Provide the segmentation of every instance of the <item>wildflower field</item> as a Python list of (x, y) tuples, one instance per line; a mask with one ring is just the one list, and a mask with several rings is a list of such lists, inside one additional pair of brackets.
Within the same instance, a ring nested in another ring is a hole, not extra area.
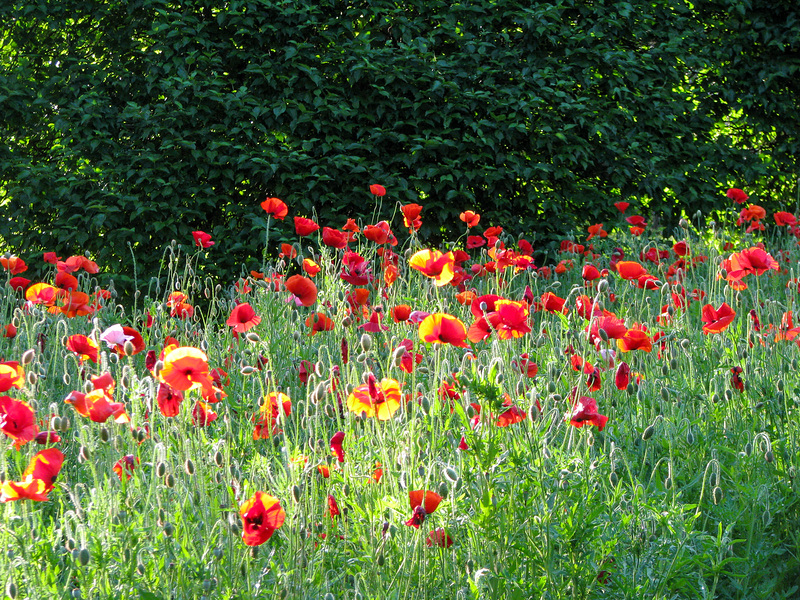
[[(10, 256), (0, 259), (7, 276), (0, 301), (0, 582), (6, 597), (114, 599), (381, 598), (631, 598), (796, 598), (800, 592), (800, 508), (798, 501), (799, 326), (793, 324), (800, 285), (799, 225), (790, 211), (769, 214), (738, 189), (729, 189), (730, 210), (683, 219), (667, 236), (653, 234), (634, 206), (619, 202), (616, 221), (594, 225), (562, 243), (557, 257), (534, 258), (535, 246), (464, 208), (462, 237), (447, 248), (431, 248), (415, 234), (426, 214), (419, 204), (396, 205), (381, 185), (372, 185), (364, 200), (375, 207), (371, 216), (334, 224), (292, 214), (291, 203), (269, 197), (253, 211), (267, 211), (264, 254), (225, 287), (204, 278), (203, 269), (224, 244), (202, 231), (166, 246), (161, 275), (122, 306), (113, 289), (98, 286), (105, 268), (85, 256)], [(34, 263), (47, 275), (35, 281), (24, 277)]]

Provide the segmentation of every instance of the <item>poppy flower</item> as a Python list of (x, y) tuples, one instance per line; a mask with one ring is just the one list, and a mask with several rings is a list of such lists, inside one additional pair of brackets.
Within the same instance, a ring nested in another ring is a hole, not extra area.
[(321, 312), (315, 312), (308, 316), (305, 321), (305, 325), (311, 329), (311, 336), (321, 331), (329, 331), (334, 329), (335, 324), (328, 316)]
[(376, 196), (381, 197), (386, 194), (386, 190), (384, 186), (377, 184), (371, 184), (369, 187), (370, 193)]
[(371, 373), (366, 383), (355, 387), (347, 399), (347, 406), (350, 411), (356, 414), (364, 414), (368, 417), (374, 417), (380, 420), (388, 420), (399, 409), (401, 397), (400, 385), (395, 379), (383, 378), (379, 383)]
[(201, 231), (193, 231), (192, 234), (194, 240), (195, 246), (199, 247), (204, 249), (212, 246), (216, 243), (211, 240), (211, 235), (205, 232)]
[(81, 416), (89, 418), (92, 422), (105, 423), (109, 418), (113, 417), (116, 423), (128, 423), (129, 419), (125, 407), (124, 403), (114, 402), (110, 402), (110, 397), (104, 389), (96, 389), (86, 393), (73, 391), (65, 398), (64, 402), (71, 405)]
[(332, 519), (337, 516), (341, 515), (341, 512), (338, 506), (338, 504), (334, 496), (328, 493), (327, 500), (327, 512), (328, 516)]
[(194, 314), (194, 307), (190, 304), (186, 302), (189, 296), (179, 291), (174, 291), (169, 296), (166, 303), (169, 308), (171, 309), (170, 316), (174, 317), (178, 317), (182, 319), (191, 318)]
[(538, 365), (530, 359), (528, 353), (522, 353), (519, 361), (512, 361), (512, 364), (517, 367), (522, 374), (529, 378), (534, 378), (538, 372)]
[(208, 403), (197, 400), (192, 411), (192, 424), (199, 427), (204, 427), (216, 420), (218, 416)]
[(126, 455), (116, 462), (113, 467), (113, 470), (117, 475), (121, 482), (124, 476), (126, 481), (130, 479), (133, 472), (140, 463), (140, 459), (131, 455)]
[(736, 313), (727, 303), (723, 302), (721, 306), (716, 309), (710, 304), (706, 304), (701, 311), (701, 319), (704, 324), (703, 329), (703, 334), (715, 333), (719, 333), (725, 330), (734, 320)]
[(589, 226), (588, 229), (589, 234), (586, 239), (588, 241), (592, 239), (593, 237), (597, 236), (602, 238), (608, 236), (608, 232), (603, 229), (603, 223), (600, 223)]
[(344, 461), (344, 455), (343, 442), (345, 435), (343, 431), (338, 431), (331, 437), (330, 444), (330, 448), (332, 452), (336, 455), (338, 462), (343, 463)]
[(745, 192), (740, 189), (736, 188), (731, 188), (727, 190), (726, 195), (728, 198), (732, 200), (736, 203), (741, 204), (745, 202), (749, 197)]
[(122, 332), (125, 338), (124, 342), (115, 344), (112, 349), (119, 355), (126, 355), (126, 342), (130, 342), (127, 344), (128, 350), (132, 350), (129, 355), (135, 355), (145, 350), (145, 344), (141, 335), (137, 330), (127, 326), (121, 326)]
[(239, 513), (243, 523), (243, 529), (242, 538), (244, 543), (249, 546), (257, 546), (266, 542), (284, 523), (286, 514), (278, 499), (258, 490), (253, 496), (240, 506)]
[(17, 361), (10, 361), (8, 362), (0, 362), (0, 393), (7, 391), (13, 387), (14, 388), (21, 389), (25, 382), (25, 374), (24, 369)]
[(481, 236), (468, 236), (466, 242), (466, 249), (472, 249), (479, 248), (487, 244), (486, 239)]
[(620, 261), (616, 263), (616, 271), (621, 278), (627, 280), (637, 279), (642, 276), (648, 274), (646, 269), (639, 263), (635, 261)]
[(28, 268), (24, 260), (16, 256), (5, 257), (0, 257), (0, 266), (1, 266), (12, 275), (17, 275), (27, 270)]
[(273, 216), (278, 220), (283, 220), (288, 213), (288, 206), (281, 200), (274, 197), (267, 197), (260, 205), (262, 209), (264, 209), (267, 214)]
[(620, 201), (619, 202), (615, 202), (614, 205), (621, 213), (624, 213), (630, 205), (628, 202)]
[(580, 428), (587, 424), (595, 425), (601, 432), (608, 421), (608, 417), (597, 413), (598, 407), (595, 399), (590, 397), (581, 397), (574, 404), (572, 413), (569, 417), (569, 423), (574, 426)]
[(263, 400), (259, 409), (259, 413), (255, 415), (253, 419), (255, 423), (253, 434), (253, 440), (262, 439), (268, 439), (272, 436), (277, 435), (281, 431), (278, 427), (278, 421), (281, 409), (286, 416), (291, 415), (291, 401), (288, 395), (281, 392), (270, 392)]
[(620, 351), (627, 352), (634, 350), (642, 350), (646, 352), (651, 352), (652, 348), (652, 341), (646, 331), (638, 327), (634, 327), (626, 331), (624, 335), (617, 339), (617, 345)]
[(63, 464), (64, 456), (62, 452), (55, 448), (49, 448), (38, 452), (32, 457), (27, 467), (23, 473), (20, 481), (16, 482), (8, 481), (0, 482), (0, 502), (6, 502), (25, 498), (37, 501), (47, 501), (47, 495), (52, 489)]
[(480, 221), (480, 214), (473, 212), (475, 211), (468, 210), (461, 213), (460, 212), (459, 219), (463, 221), (469, 229), (478, 225)]
[(313, 305), (316, 301), (318, 291), (316, 286), (312, 280), (301, 275), (294, 275), (286, 279), (285, 286), (288, 291), (298, 298), (301, 304), (306, 307)]
[(688, 245), (686, 241), (678, 241), (673, 246), (673, 251), (676, 255), (681, 257), (685, 256), (689, 253), (689, 249)]
[(444, 313), (435, 313), (427, 316), (420, 322), (418, 330), (419, 337), (421, 341), (431, 343), (449, 344), (459, 347), (469, 347), (466, 342), (467, 334), (466, 327), (457, 317)]
[(797, 220), (795, 216), (791, 213), (783, 211), (778, 211), (773, 214), (773, 216), (777, 226), (791, 226), (796, 224)]
[(56, 252), (43, 252), (43, 261), (46, 263), (55, 265), (62, 259), (57, 256)]
[(615, 375), (615, 383), (616, 387), (620, 390), (625, 390), (629, 384), (630, 380), (630, 368), (628, 364), (624, 362), (620, 362), (617, 367)]
[(450, 282), (454, 276), (454, 256), (452, 252), (448, 252), (444, 254), (437, 250), (424, 249), (411, 256), (409, 260), (409, 266), (414, 269), (419, 271), (428, 277), (434, 280), (435, 286), (443, 286)]
[(319, 230), (320, 226), (316, 222), (311, 219), (303, 217), (296, 217), (294, 219), (296, 234), (302, 237), (307, 236)]
[(442, 496), (432, 491), (416, 490), (414, 491), (409, 491), (409, 500), (412, 511), (412, 517), (404, 524), (418, 528), (425, 520), (426, 516), (433, 513), (442, 501)]
[(404, 218), (404, 226), (409, 229), (409, 233), (416, 231), (421, 227), (422, 223), (420, 216), (419, 216), (423, 208), (420, 204), (411, 203), (400, 207), (402, 213)]
[(0, 430), (7, 436), (14, 440), (15, 448), (18, 450), (25, 444), (34, 439), (38, 432), (34, 410), (27, 402), (6, 396), (0, 396)]
[(158, 377), (161, 381), (180, 391), (184, 391), (198, 387), (204, 389), (213, 394), (213, 384), (209, 371), (206, 355), (201, 350), (191, 347), (177, 347), (165, 355), (163, 360), (164, 365)]
[(566, 300), (550, 292), (543, 293), (539, 302), (535, 302), (534, 306), (537, 311), (544, 311), (552, 313), (556, 313), (567, 314), (569, 310), (565, 305)]
[(158, 389), (156, 399), (161, 414), (166, 417), (174, 417), (178, 415), (181, 404), (184, 398), (183, 393), (164, 383), (160, 383)]
[(443, 528), (437, 528), (429, 533), (426, 539), (426, 546), (430, 548), (435, 547), (448, 548), (453, 545), (453, 541)]
[(638, 215), (633, 215), (625, 219), (627, 223), (633, 226), (642, 228), (646, 227), (647, 224), (643, 216)]
[(748, 275), (752, 274), (757, 276), (762, 274), (769, 270), (778, 270), (779, 266), (773, 257), (761, 248), (755, 246), (734, 254), (729, 257), (728, 280), (739, 280)]
[(327, 246), (337, 249), (342, 249), (346, 247), (349, 241), (349, 237), (345, 232), (327, 227), (322, 227), (322, 242)]
[(303, 271), (311, 277), (315, 276), (321, 271), (321, 267), (313, 260), (309, 258), (304, 258), (302, 265)]
[(510, 404), (510, 403), (504, 403), (503, 407), (505, 409), (497, 418), (496, 425), (499, 427), (506, 427), (523, 421), (527, 417), (526, 412), (515, 405)]
[(391, 311), (393, 319), (396, 323), (408, 321), (411, 313), (411, 307), (406, 304), (401, 304), (393, 307)]
[(97, 364), (98, 358), (98, 353), (99, 349), (96, 343), (90, 338), (81, 334), (75, 334), (67, 338), (66, 344), (66, 348), (77, 355), (81, 364), (87, 359)]

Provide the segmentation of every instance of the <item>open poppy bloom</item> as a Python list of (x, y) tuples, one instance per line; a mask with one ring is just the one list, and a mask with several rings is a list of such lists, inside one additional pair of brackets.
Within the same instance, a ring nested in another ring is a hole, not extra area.
[(253, 328), (261, 322), (261, 317), (257, 315), (252, 307), (249, 303), (242, 303), (235, 306), (232, 310), (229, 317), (226, 321), (226, 325), (230, 326), (235, 334), (243, 333)]
[(259, 409), (259, 413), (253, 417), (255, 424), (253, 435), (253, 440), (263, 439), (267, 439), (281, 432), (278, 426), (278, 421), (281, 408), (286, 416), (291, 415), (291, 400), (286, 394), (279, 392), (270, 392), (264, 399)]
[(427, 316), (420, 322), (418, 330), (419, 336), (421, 341), (431, 343), (449, 344), (459, 347), (469, 347), (466, 342), (467, 334), (466, 327), (457, 317), (444, 313), (435, 313)]
[(599, 223), (589, 226), (588, 229), (589, 235), (587, 236), (586, 241), (591, 240), (594, 236), (603, 237), (608, 237), (608, 232), (603, 229), (603, 223)]
[(648, 274), (647, 270), (639, 263), (635, 261), (620, 261), (616, 263), (616, 269), (619, 276), (623, 279), (628, 280), (637, 279), (644, 275)]
[(336, 455), (338, 462), (343, 463), (344, 461), (344, 455), (343, 442), (345, 435), (343, 431), (338, 431), (331, 437), (330, 444), (330, 448), (332, 452)]
[(452, 281), (454, 274), (454, 267), (455, 259), (452, 252), (448, 252), (444, 254), (437, 250), (424, 249), (411, 256), (409, 260), (409, 266), (419, 271), (428, 277), (434, 280), (435, 286), (442, 286)]
[(333, 330), (335, 325), (332, 319), (330, 318), (322, 312), (315, 312), (308, 316), (305, 321), (305, 325), (311, 329), (310, 335), (313, 335), (321, 331), (328, 331)]
[(437, 528), (429, 533), (426, 539), (426, 547), (435, 547), (448, 548), (453, 545), (453, 541), (443, 528)]
[(49, 492), (53, 489), (54, 483), (63, 464), (64, 456), (62, 452), (55, 448), (49, 448), (38, 452), (34, 455), (22, 475), (21, 481), (8, 481), (0, 482), (0, 502), (5, 502), (22, 499), (30, 499), (36, 501), (45, 501)]
[(374, 417), (380, 420), (388, 420), (399, 409), (401, 396), (399, 383), (395, 379), (384, 378), (378, 383), (374, 375), (370, 374), (367, 383), (357, 386), (347, 398), (347, 406), (350, 411), (357, 414), (365, 413), (367, 417)]
[(83, 255), (75, 255), (67, 258), (66, 261), (57, 261), (56, 265), (58, 272), (64, 272), (71, 273), (82, 269), (86, 272), (92, 274), (96, 274), (100, 271), (98, 265)]
[(727, 190), (726, 195), (728, 198), (739, 204), (744, 203), (749, 197), (745, 192), (740, 189), (736, 188), (731, 188)]
[(92, 339), (80, 334), (75, 334), (67, 338), (66, 348), (77, 355), (81, 363), (87, 360), (97, 363), (98, 359), (98, 346)]
[(192, 411), (192, 422), (194, 426), (204, 427), (216, 420), (218, 417), (217, 413), (212, 409), (210, 404), (197, 400)]
[(630, 205), (630, 203), (622, 201), (614, 202), (614, 206), (622, 213), (624, 213)]
[(178, 347), (169, 351), (164, 357), (164, 366), (159, 375), (160, 380), (175, 389), (181, 391), (197, 388), (201, 388), (210, 394), (214, 393), (212, 380), (207, 362), (207, 356), (201, 350), (191, 347)]
[(162, 415), (169, 418), (177, 416), (179, 413), (180, 406), (184, 398), (183, 393), (164, 383), (160, 383), (158, 389), (156, 399), (159, 409)]
[(780, 268), (776, 260), (763, 249), (755, 246), (733, 254), (729, 258), (728, 280), (739, 280), (748, 275), (760, 275), (770, 270), (776, 271)]
[(242, 519), (243, 529), (242, 538), (244, 543), (249, 546), (257, 546), (266, 542), (284, 523), (286, 514), (278, 499), (258, 490), (253, 496), (240, 506), (239, 513)]
[(25, 444), (34, 439), (38, 432), (34, 410), (27, 402), (6, 396), (0, 396), (0, 430), (7, 436), (14, 440), (15, 448), (18, 450)]
[(204, 249), (212, 246), (216, 243), (211, 240), (211, 235), (205, 232), (201, 231), (193, 231), (192, 234), (194, 240), (195, 246), (199, 247)]
[(311, 219), (303, 217), (294, 217), (294, 224), (297, 235), (302, 237), (307, 236), (316, 231), (321, 227), (316, 222)]
[(189, 296), (179, 291), (175, 291), (170, 294), (166, 302), (167, 306), (171, 309), (170, 316), (174, 317), (178, 317), (182, 319), (191, 318), (194, 313), (194, 307), (190, 304), (186, 302)]
[(262, 209), (264, 209), (267, 214), (273, 216), (278, 220), (283, 220), (288, 213), (288, 207), (283, 201), (278, 198), (272, 197), (267, 197), (260, 205)]
[(308, 307), (312, 305), (316, 302), (318, 290), (316, 286), (312, 280), (301, 275), (293, 275), (286, 280), (285, 285), (286, 289), (296, 297), (297, 297), (302, 305)]
[(795, 216), (791, 213), (783, 211), (778, 211), (773, 214), (773, 216), (777, 226), (791, 226), (796, 224), (797, 220)]
[(14, 388), (20, 389), (24, 386), (25, 380), (25, 375), (23, 367), (15, 361), (8, 362), (0, 362), (0, 393), (7, 391), (13, 387)]
[(126, 455), (117, 461), (113, 467), (113, 470), (117, 475), (121, 482), (124, 478), (126, 481), (130, 479), (135, 468), (140, 464), (140, 459), (131, 455)]
[(627, 330), (624, 335), (617, 339), (617, 347), (623, 352), (627, 352), (638, 349), (647, 352), (652, 351), (652, 341), (645, 330), (635, 326)]
[(332, 519), (337, 516), (341, 515), (341, 512), (338, 506), (338, 504), (334, 496), (329, 493), (327, 497), (327, 502), (328, 506), (327, 511), (328, 516)]
[(409, 500), (412, 511), (412, 517), (404, 524), (418, 528), (425, 520), (426, 516), (433, 513), (442, 501), (442, 496), (432, 491), (416, 490), (414, 491), (409, 491)]
[(72, 391), (64, 400), (66, 404), (71, 404), (76, 411), (82, 416), (88, 418), (94, 422), (105, 423), (108, 419), (112, 417), (116, 423), (128, 423), (129, 419), (125, 407), (124, 403), (110, 402), (110, 397), (104, 389), (100, 388), (86, 393), (76, 391)]
[(342, 249), (346, 247), (350, 240), (346, 232), (328, 227), (322, 227), (322, 242), (327, 246), (337, 249)]
[(459, 219), (463, 221), (469, 229), (478, 225), (480, 221), (480, 214), (473, 212), (475, 211), (468, 210), (461, 213), (460, 212)]
[(377, 184), (371, 184), (369, 187), (370, 193), (376, 196), (381, 197), (386, 194), (386, 190), (384, 186)]
[(620, 390), (625, 390), (629, 384), (630, 380), (630, 368), (628, 364), (624, 362), (620, 362), (617, 367), (615, 374), (615, 383), (616, 387)]
[(608, 420), (608, 416), (597, 414), (598, 407), (595, 399), (590, 397), (580, 397), (575, 403), (571, 414), (569, 417), (569, 423), (574, 426), (580, 428), (587, 424), (594, 425), (602, 432)]
[(422, 224), (422, 220), (419, 216), (423, 208), (420, 204), (411, 203), (400, 207), (404, 217), (404, 226), (412, 233), (420, 228)]
[(703, 334), (715, 333), (719, 333), (725, 330), (734, 320), (736, 313), (728, 304), (724, 302), (719, 308), (715, 309), (711, 304), (707, 304), (702, 308), (701, 315), (701, 319), (704, 324), (703, 329)]

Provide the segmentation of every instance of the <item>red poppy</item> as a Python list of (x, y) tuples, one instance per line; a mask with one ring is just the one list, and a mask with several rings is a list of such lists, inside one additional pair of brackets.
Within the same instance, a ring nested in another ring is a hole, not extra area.
[(124, 476), (126, 481), (130, 479), (133, 472), (140, 463), (140, 459), (131, 455), (126, 455), (117, 461), (113, 467), (113, 470), (117, 475), (121, 482)]
[(404, 218), (404, 226), (412, 233), (420, 228), (422, 223), (420, 216), (419, 216), (423, 208), (420, 204), (411, 203), (400, 207), (402, 213)]
[(14, 444), (17, 449), (35, 438), (38, 432), (34, 410), (27, 402), (6, 396), (0, 396), (0, 430), (7, 436), (14, 440)]
[(329, 331), (334, 329), (335, 324), (328, 316), (321, 312), (315, 312), (308, 316), (305, 321), (305, 325), (311, 328), (311, 334), (312, 336), (318, 332), (323, 331)]
[(37, 452), (32, 458), (22, 475), (21, 481), (16, 482), (8, 481), (0, 482), (0, 502), (6, 502), (25, 498), (37, 501), (47, 500), (47, 495), (51, 490), (63, 464), (64, 456), (62, 452), (54, 447)]
[(301, 275), (293, 275), (286, 280), (285, 285), (286, 289), (300, 300), (301, 305), (308, 307), (312, 305), (316, 302), (318, 290), (316, 286), (312, 280)]
[(678, 256), (685, 256), (689, 253), (689, 249), (688, 245), (686, 241), (678, 241), (673, 246), (673, 252)]
[(174, 317), (178, 317), (182, 319), (191, 318), (194, 314), (194, 307), (190, 304), (186, 302), (189, 296), (179, 291), (175, 291), (170, 294), (166, 302), (167, 306), (171, 308), (170, 316)]
[(590, 397), (580, 397), (575, 403), (571, 414), (569, 417), (569, 423), (574, 426), (580, 428), (587, 424), (595, 425), (601, 432), (608, 421), (608, 417), (597, 413), (598, 407), (595, 399)]
[(370, 193), (376, 196), (381, 197), (386, 194), (386, 190), (384, 186), (377, 184), (371, 184), (369, 187)]
[(409, 317), (411, 313), (411, 307), (406, 304), (402, 304), (392, 308), (392, 317), (395, 322), (403, 322), (408, 321)]
[(797, 220), (795, 216), (791, 213), (783, 211), (776, 211), (773, 216), (775, 221), (778, 226), (791, 226), (796, 224)]
[(279, 392), (272, 392), (265, 396), (257, 414), (253, 418), (255, 425), (252, 436), (253, 440), (263, 439), (267, 439), (281, 432), (281, 429), (277, 426), (281, 408), (286, 416), (291, 415), (291, 400), (286, 394)]
[(61, 307), (48, 309), (50, 313), (55, 313), (59, 311), (67, 317), (72, 318), (79, 316), (91, 315), (95, 310), (90, 304), (90, 297), (86, 293), (75, 291), (62, 292), (56, 296), (61, 303)]
[(454, 274), (454, 256), (452, 252), (448, 252), (444, 254), (437, 250), (425, 249), (414, 254), (409, 260), (409, 266), (414, 269), (419, 271), (428, 277), (433, 279), (436, 286), (442, 286), (452, 281)]
[(608, 236), (608, 232), (603, 229), (603, 223), (599, 223), (589, 226), (588, 229), (589, 234), (586, 239), (588, 241), (592, 239), (593, 237), (597, 236), (602, 238)]
[(217, 419), (218, 417), (217, 413), (212, 409), (210, 405), (202, 401), (196, 401), (195, 405), (192, 411), (192, 422), (194, 426), (204, 427)]
[(321, 267), (313, 260), (309, 258), (304, 258), (302, 265), (303, 271), (307, 273), (311, 277), (313, 277), (321, 271)]
[(707, 304), (702, 308), (701, 315), (701, 319), (704, 324), (703, 329), (703, 334), (715, 333), (719, 333), (725, 330), (734, 320), (736, 313), (727, 303), (723, 303), (717, 310), (711, 304)]
[(647, 270), (639, 263), (635, 261), (620, 261), (616, 263), (616, 270), (620, 277), (627, 280), (637, 279), (643, 275), (648, 275)]
[(459, 347), (469, 347), (466, 342), (467, 334), (465, 325), (457, 318), (451, 315), (444, 313), (435, 313), (427, 316), (420, 322), (418, 330), (419, 337), (421, 341), (431, 343), (449, 344)]
[(334, 496), (328, 493), (327, 500), (327, 506), (328, 504), (327, 512), (328, 516), (332, 519), (337, 516), (341, 515), (341, 512), (336, 501)]
[(727, 190), (726, 195), (728, 198), (739, 204), (744, 203), (749, 197), (745, 192), (740, 189), (736, 188), (731, 188)]
[(346, 247), (349, 241), (349, 237), (345, 232), (327, 227), (322, 227), (322, 242), (327, 246), (337, 249), (342, 249)]
[(160, 383), (158, 389), (156, 399), (161, 414), (166, 417), (174, 417), (178, 415), (180, 407), (184, 397), (182, 392), (174, 389), (165, 383)]
[(226, 322), (226, 325), (230, 326), (235, 334), (243, 333), (253, 328), (261, 322), (261, 317), (257, 316), (252, 306), (248, 303), (242, 303), (235, 306), (232, 310), (229, 317)]
[(728, 280), (739, 280), (748, 275), (752, 274), (757, 276), (762, 274), (769, 270), (779, 270), (779, 266), (773, 257), (764, 250), (756, 246), (744, 250), (733, 254), (729, 257)]
[(264, 209), (267, 214), (273, 216), (278, 220), (283, 220), (288, 213), (288, 206), (281, 200), (274, 197), (267, 197), (260, 205), (262, 209)]
[(195, 246), (202, 248), (208, 248), (214, 245), (216, 243), (211, 240), (211, 235), (205, 232), (201, 231), (193, 231), (192, 234), (194, 240)]
[(620, 362), (617, 367), (615, 375), (615, 383), (616, 387), (620, 390), (625, 390), (629, 384), (630, 380), (630, 368), (628, 364), (624, 362)]
[(338, 431), (331, 437), (330, 444), (330, 448), (335, 454), (339, 463), (344, 463), (344, 455), (343, 442), (345, 435), (343, 431)]
[(624, 213), (630, 205), (628, 202), (620, 201), (619, 202), (615, 202), (614, 205), (621, 213)]
[(448, 548), (453, 545), (453, 541), (443, 528), (437, 528), (429, 533), (426, 539), (426, 547), (435, 547)]
[(466, 242), (466, 249), (472, 249), (479, 248), (487, 244), (486, 239), (481, 236), (468, 236)]
[(25, 380), (25, 374), (24, 369), (17, 361), (11, 361), (7, 362), (0, 362), (0, 393), (7, 391), (13, 387), (14, 388), (20, 389), (24, 386)]
[(523, 421), (527, 416), (525, 411), (507, 401), (502, 407), (506, 409), (497, 418), (496, 425), (499, 427), (506, 427)]
[(0, 257), (0, 265), (12, 275), (16, 275), (27, 270), (27, 266), (23, 259), (16, 256), (11, 256), (9, 257)]
[(379, 420), (388, 420), (399, 409), (401, 398), (400, 384), (395, 379), (384, 378), (379, 383), (371, 373), (366, 383), (355, 387), (347, 399), (347, 406), (350, 411), (359, 415), (364, 414), (368, 417), (374, 417)]
[(623, 352), (628, 352), (634, 350), (642, 350), (649, 353), (652, 349), (652, 341), (645, 330), (635, 326), (635, 327), (627, 330), (624, 335), (617, 339), (617, 347)]
[(480, 214), (473, 212), (475, 211), (468, 210), (460, 213), (459, 218), (465, 223), (468, 228), (474, 227), (478, 225), (480, 221)]
[(320, 226), (313, 220), (308, 218), (295, 216), (294, 221), (295, 228), (297, 235), (302, 237), (307, 236), (319, 230)]
[(75, 410), (82, 416), (88, 418), (94, 422), (105, 423), (109, 418), (113, 417), (116, 423), (127, 423), (130, 421), (126, 411), (124, 403), (114, 402), (110, 402), (111, 398), (103, 388), (93, 390), (87, 393), (73, 391), (65, 398), (64, 402), (72, 405)]
[(417, 528), (425, 521), (426, 516), (433, 513), (442, 501), (442, 497), (435, 492), (422, 490), (416, 490), (414, 491), (409, 491), (409, 500), (412, 511), (412, 517), (405, 524)]
[(90, 338), (81, 334), (75, 334), (67, 338), (66, 344), (66, 348), (77, 355), (82, 364), (84, 360), (88, 360), (97, 363), (98, 359), (98, 353), (99, 349), (96, 343)]
[(646, 227), (647, 224), (643, 216), (638, 215), (633, 215), (625, 219), (627, 223), (633, 226), (642, 228)]
[(538, 367), (536, 363), (529, 359), (528, 353), (522, 353), (519, 361), (512, 361), (512, 364), (518, 368), (522, 374), (530, 378), (534, 378), (538, 372)]

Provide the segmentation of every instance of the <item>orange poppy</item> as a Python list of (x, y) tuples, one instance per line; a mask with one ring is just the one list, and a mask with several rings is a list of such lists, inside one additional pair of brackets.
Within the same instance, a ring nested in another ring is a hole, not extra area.
[(126, 455), (117, 461), (113, 467), (113, 471), (117, 474), (121, 482), (124, 476), (126, 481), (130, 479), (132, 473), (140, 462), (139, 458), (132, 455)]
[(31, 459), (19, 482), (7, 481), (0, 483), (0, 502), (6, 502), (25, 498), (37, 501), (47, 500), (47, 495), (53, 488), (55, 480), (63, 464), (64, 456), (58, 448), (50, 448), (37, 452)]
[(291, 415), (291, 400), (286, 394), (279, 392), (270, 392), (264, 399), (259, 409), (259, 413), (252, 418), (255, 423), (255, 427), (252, 435), (253, 440), (264, 439), (268, 439), (272, 436), (277, 435), (281, 431), (278, 427), (278, 420), (280, 412), (279, 403), (285, 415)]
[(376, 196), (380, 197), (386, 195), (386, 190), (384, 186), (377, 184), (371, 184), (369, 187), (370, 193)]
[(727, 278), (729, 282), (739, 280), (748, 275), (760, 275), (770, 270), (779, 271), (779, 265), (771, 255), (761, 248), (755, 246), (733, 254), (728, 259), (729, 263), (728, 274)]
[(402, 304), (392, 308), (392, 315), (393, 319), (396, 323), (408, 321), (411, 313), (411, 307), (406, 304)]
[(262, 209), (264, 209), (267, 214), (273, 216), (278, 220), (283, 220), (288, 213), (288, 207), (283, 201), (278, 198), (272, 197), (267, 197), (260, 205)]
[(469, 347), (466, 342), (467, 334), (466, 327), (457, 317), (444, 313), (433, 313), (424, 318), (419, 325), (418, 332), (421, 342), (448, 344), (459, 347)]
[(378, 382), (371, 373), (366, 384), (358, 385), (347, 398), (347, 406), (350, 411), (357, 414), (365, 413), (367, 417), (374, 417), (380, 420), (388, 420), (399, 409), (401, 396), (400, 385), (396, 380), (385, 378)]
[(329, 331), (334, 329), (335, 324), (324, 312), (315, 312), (308, 316), (305, 321), (305, 325), (311, 328), (311, 334), (312, 336), (321, 331)]
[(422, 222), (419, 216), (423, 207), (419, 204), (411, 203), (400, 207), (404, 218), (404, 226), (408, 228), (410, 234), (416, 231), (421, 227)]
[(288, 291), (298, 298), (302, 305), (308, 307), (312, 305), (316, 302), (318, 291), (316, 286), (312, 280), (301, 275), (294, 275), (286, 279), (285, 286)]
[(27, 270), (28, 268), (24, 260), (16, 256), (11, 256), (9, 257), (0, 257), (0, 265), (12, 275), (16, 275)]
[(156, 399), (159, 409), (162, 415), (168, 418), (177, 416), (184, 397), (182, 392), (174, 389), (165, 383), (160, 383), (158, 389)]
[(116, 423), (127, 423), (130, 421), (126, 411), (124, 403), (110, 402), (111, 398), (105, 390), (101, 388), (85, 393), (73, 391), (65, 398), (64, 402), (70, 404), (81, 416), (89, 418), (92, 422), (105, 423), (109, 418), (113, 417)]
[(429, 277), (433, 279), (436, 286), (443, 286), (450, 282), (454, 276), (454, 256), (452, 252), (448, 252), (444, 254), (437, 250), (425, 249), (414, 254), (409, 260), (409, 266)]
[(617, 339), (617, 346), (622, 353), (638, 349), (647, 352), (651, 352), (652, 348), (652, 341), (645, 330), (637, 327), (626, 330), (625, 334)]
[(311, 277), (313, 277), (321, 271), (321, 267), (313, 260), (309, 258), (304, 258), (302, 265), (303, 270)]
[(240, 506), (239, 513), (242, 519), (243, 525), (242, 539), (247, 546), (257, 546), (265, 543), (284, 522), (286, 515), (277, 498), (258, 490), (253, 496)]
[(648, 274), (646, 269), (639, 263), (635, 261), (620, 261), (616, 263), (616, 270), (620, 277), (626, 280), (638, 279), (640, 277)]
[(59, 289), (46, 283), (36, 283), (26, 289), (25, 296), (26, 300), (34, 304), (42, 304), (46, 306), (52, 306), (54, 303)]
[(178, 317), (182, 319), (191, 318), (194, 314), (194, 307), (190, 304), (186, 302), (188, 296), (182, 292), (176, 291), (170, 294), (166, 303), (171, 309), (170, 316), (174, 317)]
[(468, 210), (461, 213), (460, 212), (459, 219), (463, 221), (469, 229), (478, 225), (480, 221), (480, 214), (473, 212), (475, 211)]
[(207, 361), (207, 356), (201, 350), (191, 347), (179, 347), (172, 350), (164, 356), (164, 366), (159, 375), (159, 379), (177, 390), (184, 391), (198, 387), (202, 388), (213, 395), (213, 384)]
[(594, 236), (603, 237), (607, 237), (608, 232), (603, 229), (603, 223), (600, 223), (589, 226), (588, 229), (589, 234), (586, 239), (587, 241), (591, 240)]
[(17, 361), (10, 361), (8, 362), (0, 362), (0, 393), (7, 391), (13, 387), (18, 389), (22, 388), (25, 382), (25, 375), (23, 367)]

